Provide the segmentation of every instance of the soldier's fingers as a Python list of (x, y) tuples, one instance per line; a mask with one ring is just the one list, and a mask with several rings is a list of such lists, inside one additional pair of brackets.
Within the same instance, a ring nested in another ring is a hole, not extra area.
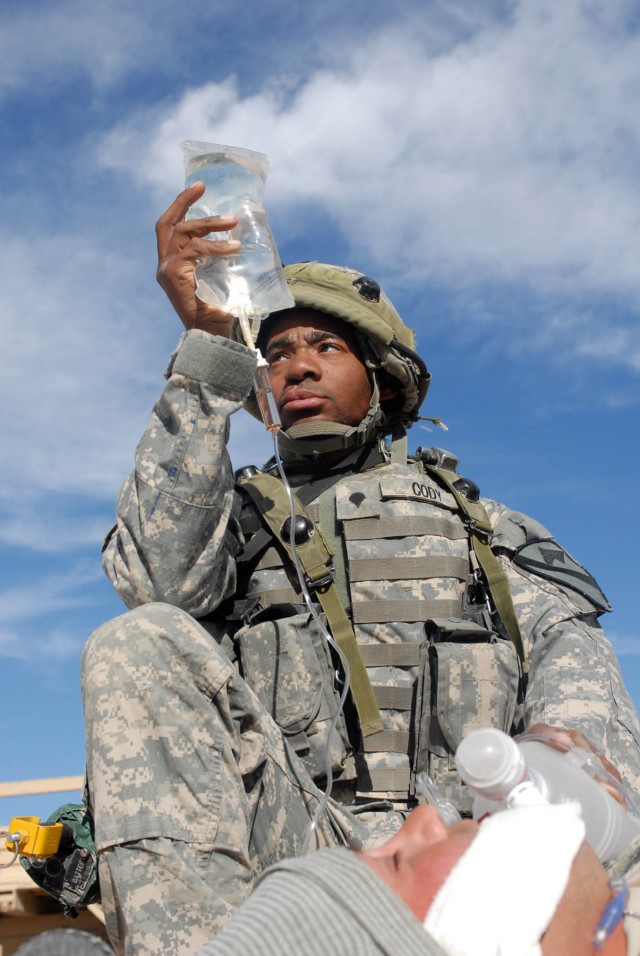
[(172, 226), (172, 237), (202, 237), (212, 232), (230, 231), (237, 223), (236, 217), (229, 215), (215, 215), (199, 219), (184, 220)]
[(205, 185), (203, 181), (198, 181), (182, 191), (160, 217), (156, 224), (156, 232), (159, 256), (163, 254), (176, 225), (183, 221), (190, 207), (205, 192)]
[(544, 740), (547, 745), (563, 752), (571, 748), (574, 742), (571, 734), (573, 733), (563, 728), (553, 727), (544, 723), (538, 723), (530, 726), (520, 735), (516, 739), (531, 737), (538, 737)]
[(615, 786), (607, 782), (600, 780), (600, 783), (613, 799), (626, 809), (628, 809), (627, 802), (622, 792)]
[(174, 254), (170, 254), (164, 257), (165, 260), (171, 260), (193, 262), (205, 258), (209, 258), (213, 256), (221, 256), (229, 255), (237, 251), (240, 246), (240, 242), (235, 239), (211, 240), (195, 237), (190, 237), (189, 241), (185, 244)]
[(240, 245), (238, 240), (228, 240), (214, 241), (192, 238), (177, 254), (164, 256), (159, 259), (156, 275), (156, 279), (163, 288), (168, 288), (178, 277), (181, 282), (186, 270), (190, 271), (194, 289), (195, 285), (194, 269), (198, 262), (213, 256), (221, 256), (230, 255), (237, 251)]
[(567, 729), (563, 731), (570, 739), (573, 746), (578, 747), (589, 753), (593, 753), (598, 759), (604, 769), (616, 780), (621, 781), (622, 779), (618, 770), (598, 748), (580, 731)]
[[(535, 736), (542, 738), (546, 744), (555, 749), (565, 752), (576, 746), (585, 752), (594, 754), (602, 768), (615, 780), (622, 782), (621, 776), (618, 770), (608, 759), (582, 732), (573, 729), (552, 727), (543, 723), (532, 725), (520, 737)], [(603, 776), (599, 774), (598, 778), (602, 784), (607, 784)], [(611, 786), (612, 795), (615, 787)], [(622, 801), (619, 794), (616, 798)]]
[(205, 190), (205, 185), (203, 181), (198, 181), (180, 192), (176, 198), (158, 220), (156, 227), (172, 226), (183, 220), (190, 207), (196, 200), (202, 196)]

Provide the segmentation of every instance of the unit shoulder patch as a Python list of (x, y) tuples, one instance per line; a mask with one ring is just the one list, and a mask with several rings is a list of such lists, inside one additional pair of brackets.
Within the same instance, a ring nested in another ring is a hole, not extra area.
[(512, 559), (515, 564), (535, 575), (539, 576), (578, 593), (584, 597), (599, 611), (611, 611), (611, 605), (592, 575), (581, 565), (553, 539), (547, 539), (526, 543), (515, 551)]

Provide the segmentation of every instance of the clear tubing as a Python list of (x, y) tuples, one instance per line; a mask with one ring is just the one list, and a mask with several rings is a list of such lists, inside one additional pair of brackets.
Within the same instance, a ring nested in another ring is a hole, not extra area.
[(344, 676), (344, 685), (340, 697), (338, 710), (332, 720), (328, 731), (325, 752), (326, 787), (308, 827), (304, 838), (301, 855), (308, 853), (312, 837), (327, 806), (333, 786), (333, 774), (331, 756), (331, 744), (337, 728), (337, 723), (343, 711), (350, 684), (350, 666), (345, 654), (337, 644), (320, 618), (311, 598), (298, 555), (294, 538), (295, 528), (295, 505), (291, 489), (286, 477), (277, 442), (277, 431), (272, 431), (276, 461), (290, 505), (291, 517), (291, 529), (290, 542), (295, 566), (305, 604), (325, 639), (338, 656), (343, 668)]
[(453, 803), (445, 799), (435, 785), (429, 774), (425, 772), (420, 772), (416, 777), (416, 782), (417, 790), (424, 795), (428, 803), (436, 808), (443, 823), (448, 826), (454, 825), (462, 820), (461, 815)]
[[(274, 398), (268, 373), (268, 365), (258, 350), (258, 360), (254, 380), (254, 391), (256, 399), (264, 424), (268, 431), (277, 432), (281, 427), (281, 422), (277, 405)], [(284, 471), (280, 472), (284, 481)]]
[(255, 351), (256, 349), (254, 336), (252, 326), (252, 318), (245, 309), (239, 309), (235, 312), (231, 312), (232, 315), (236, 315), (239, 321), (240, 328), (246, 345)]
[(238, 316), (242, 333), (248, 346), (257, 352), (258, 362), (254, 379), (254, 390), (262, 418), (266, 428), (273, 434), (274, 452), (278, 469), (289, 502), (291, 518), (291, 531), (289, 543), (304, 602), (324, 638), (337, 655), (343, 668), (344, 682), (337, 711), (330, 724), (325, 749), (326, 787), (308, 827), (304, 838), (301, 854), (305, 855), (308, 851), (312, 837), (327, 806), (333, 786), (333, 773), (331, 755), (331, 745), (337, 729), (337, 723), (343, 712), (350, 685), (350, 665), (343, 651), (337, 644), (319, 616), (309, 593), (302, 566), (299, 559), (295, 539), (295, 505), (291, 489), (278, 448), (277, 433), (282, 428), (277, 405), (274, 399), (268, 372), (268, 366), (260, 351), (255, 348), (249, 317), (245, 310), (238, 310)]
[(253, 386), (256, 399), (264, 424), (268, 431), (277, 431), (282, 427), (278, 409), (273, 394), (268, 372), (268, 364), (255, 344), (255, 335), (259, 329), (262, 313), (243, 308), (239, 308), (234, 313), (239, 321), (240, 328), (246, 345), (257, 354), (257, 365), (255, 373)]

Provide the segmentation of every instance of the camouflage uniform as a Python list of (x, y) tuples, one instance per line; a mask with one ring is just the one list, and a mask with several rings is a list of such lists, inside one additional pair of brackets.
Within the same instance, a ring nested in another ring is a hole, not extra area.
[[(284, 568), (277, 548), (267, 552), (242, 588), (242, 597), (255, 597), (257, 612), (234, 634), (216, 610), (237, 594), (236, 559), (242, 547), (241, 507), (226, 449), (229, 416), (245, 403), (256, 361), (245, 347), (192, 329), (171, 359), (167, 383), (137, 450), (136, 469), (121, 490), (117, 525), (105, 546), (105, 570), (132, 612), (104, 626), (90, 639), (83, 659), (88, 768), (101, 864), (101, 882), (113, 940), (127, 939), (128, 952), (192, 952), (219, 928), (268, 863), (296, 853), (319, 794), (311, 778), (323, 776), (317, 760), (332, 711), (331, 662), (302, 605), (294, 576)], [(640, 732), (612, 650), (597, 623), (598, 601), (536, 574), (513, 558), (531, 542), (551, 537), (531, 519), (483, 498), (495, 530), (492, 545), (506, 572), (531, 667), (526, 698), (518, 700), (518, 663), (512, 644), (500, 634), (458, 628), (474, 569), (467, 532), (454, 498), (417, 463), (386, 463), (340, 480), (310, 512), (320, 519), (329, 506), (344, 553), (354, 627), (386, 727), (354, 754), (344, 720), (334, 761), (338, 798), (389, 797), (397, 807), (409, 806), (415, 791), (411, 771), (426, 769), (463, 809), (469, 802), (455, 775), (452, 755), (461, 737), (473, 727), (490, 723), (512, 733), (539, 721), (581, 730), (601, 748), (633, 788), (640, 784)], [(318, 835), (319, 842), (367, 844), (397, 826), (399, 815), (357, 815), (333, 802)], [(427, 642), (424, 621), (435, 621)]]

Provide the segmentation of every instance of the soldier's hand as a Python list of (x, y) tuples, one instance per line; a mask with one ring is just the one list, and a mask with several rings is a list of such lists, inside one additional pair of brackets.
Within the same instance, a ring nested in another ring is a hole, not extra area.
[(204, 183), (198, 182), (181, 192), (158, 221), (156, 225), (158, 256), (157, 280), (167, 295), (178, 315), (187, 329), (196, 328), (229, 338), (231, 333), (232, 319), (227, 312), (202, 302), (196, 295), (195, 267), (198, 261), (213, 256), (225, 256), (238, 250), (239, 244), (237, 240), (210, 240), (203, 238), (210, 233), (228, 231), (238, 223), (234, 216), (216, 216), (203, 219), (185, 221), (185, 217), (191, 205), (201, 197), (205, 189)]
[[(591, 742), (585, 735), (578, 731), (564, 728), (554, 727), (543, 723), (539, 723), (528, 727), (526, 731), (516, 739), (520, 739), (533, 736), (542, 739), (548, 746), (565, 753), (573, 747), (577, 747), (586, 752), (594, 755), (609, 776), (622, 783), (622, 778), (617, 769)], [(625, 801), (621, 791), (604, 775), (598, 776), (596, 772), (595, 777), (613, 798), (624, 805)]]

